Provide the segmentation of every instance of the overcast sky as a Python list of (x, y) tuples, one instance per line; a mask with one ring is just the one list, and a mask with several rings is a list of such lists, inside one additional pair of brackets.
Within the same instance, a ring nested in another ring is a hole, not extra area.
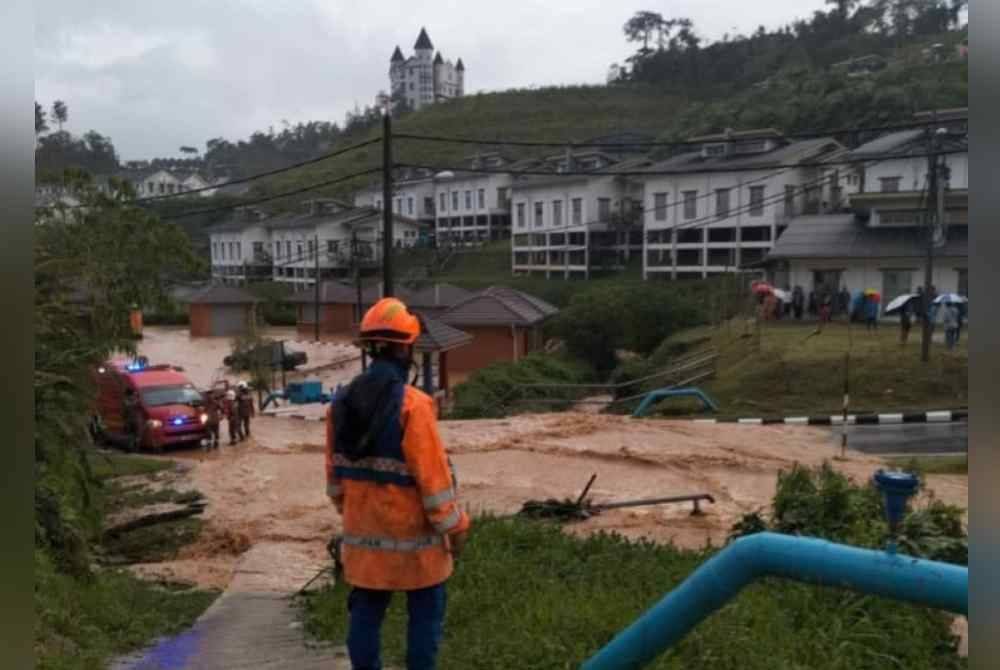
[(691, 17), (701, 38), (716, 41), (725, 33), (751, 33), (760, 23), (770, 28), (810, 15), (824, 0), (714, 0), (648, 1), (633, 5), (605, 0), (510, 0), (506, 2), (386, 0), (178, 0), (163, 3), (128, 0), (51, 0), (36, 6), (35, 98), (47, 108), (55, 98), (68, 104), (70, 120), (67, 129), (80, 135), (91, 128), (111, 137), (123, 160), (178, 155), (181, 144), (203, 148), (207, 139), (221, 136), (233, 141), (283, 121), (331, 120), (341, 123), (348, 109), (373, 103), (376, 92), (388, 88), (388, 59), (397, 43), (409, 57), (421, 25), (447, 60), (461, 57), (466, 67), (466, 93), (558, 84), (603, 83), (610, 63), (623, 61), (635, 48), (625, 42), (621, 26), (637, 9), (656, 11), (667, 17)]

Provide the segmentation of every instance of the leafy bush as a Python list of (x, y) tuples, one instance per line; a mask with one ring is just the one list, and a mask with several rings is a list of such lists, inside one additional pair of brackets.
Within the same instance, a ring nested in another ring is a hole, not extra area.
[[(826, 463), (814, 470), (795, 465), (791, 470), (780, 473), (770, 515), (766, 517), (760, 512), (745, 515), (733, 528), (732, 538), (766, 530), (782, 533), (820, 537), (834, 541), (874, 548), (884, 546), (888, 536), (882, 496), (871, 481), (861, 486)], [(901, 525), (897, 539), (901, 551), (913, 555), (941, 561), (967, 565), (968, 555), (967, 533), (962, 522), (962, 509), (932, 500), (922, 508), (910, 511)]]
[[(529, 410), (544, 411), (566, 408), (578, 395), (578, 391), (574, 389), (555, 391), (548, 389), (521, 389), (518, 384), (543, 383), (587, 383), (593, 379), (593, 371), (584, 363), (568, 359), (564, 357), (535, 352), (516, 362), (501, 362), (492, 364), (476, 372), (466, 381), (454, 388), (454, 402), (449, 418), (465, 419), (503, 416), (511, 412)], [(566, 400), (564, 404), (540, 404), (533, 406), (528, 401), (533, 398), (553, 398)]]
[(570, 352), (580, 359), (589, 361), (600, 375), (605, 376), (617, 366), (617, 350), (625, 349), (645, 355), (650, 353), (666, 338), (678, 330), (695, 325), (708, 317), (698, 308), (694, 298), (685, 295), (676, 286), (649, 284), (640, 290), (633, 290), (625, 284), (609, 284), (595, 287), (576, 294), (570, 299), (568, 307), (561, 312), (553, 325), (553, 332), (564, 339)]

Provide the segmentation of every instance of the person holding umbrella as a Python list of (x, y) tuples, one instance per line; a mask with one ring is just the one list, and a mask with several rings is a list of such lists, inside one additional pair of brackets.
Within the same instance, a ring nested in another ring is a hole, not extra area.
[(915, 311), (919, 314), (921, 299), (920, 295), (913, 293), (906, 293), (896, 297), (890, 301), (885, 310), (885, 314), (889, 315), (899, 311), (900, 317), (900, 344), (904, 346), (907, 342), (912, 323), (911, 314)]
[(865, 313), (866, 330), (870, 331), (877, 330), (878, 324), (878, 319), (880, 296), (874, 289), (870, 289), (865, 292), (864, 315)]

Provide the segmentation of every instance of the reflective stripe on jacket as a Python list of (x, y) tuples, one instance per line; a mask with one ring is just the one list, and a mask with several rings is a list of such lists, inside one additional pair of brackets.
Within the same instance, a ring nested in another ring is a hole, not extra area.
[(375, 443), (373, 452), (352, 461), (335, 445), (334, 404), (327, 411), (326, 466), (328, 495), (342, 508), (343, 526), (342, 562), (346, 581), (356, 587), (386, 590), (414, 590), (445, 582), (454, 568), (445, 536), (469, 529), (469, 518), (458, 506), (450, 465), (437, 429), (434, 402), (428, 395), (405, 383), (405, 378), (392, 390), (399, 407), (398, 424), (386, 428)]

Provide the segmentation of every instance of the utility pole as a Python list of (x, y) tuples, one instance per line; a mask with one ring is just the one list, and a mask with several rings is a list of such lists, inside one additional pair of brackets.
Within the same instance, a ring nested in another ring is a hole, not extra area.
[(314, 288), (314, 341), (319, 342), (320, 338), (320, 270), (318, 234), (314, 238), (314, 263), (315, 267)]
[[(357, 235), (357, 230), (352, 231), (351, 248), (351, 255), (356, 291), (356, 300), (357, 320), (359, 328), (363, 315), (362, 286), (361, 285), (360, 260)], [(364, 348), (361, 348), (361, 361), (362, 371), (367, 370), (367, 359)]]
[(382, 241), (383, 287), (383, 297), (388, 297), (394, 295), (392, 269), (393, 220), (392, 199), (392, 132), (390, 111), (387, 106), (383, 119), (383, 164), (382, 168), (383, 192), (383, 237)]
[(932, 323), (930, 319), (931, 309), (931, 287), (933, 280), (934, 249), (943, 217), (943, 198), (940, 193), (938, 132), (928, 127), (928, 186), (927, 190), (929, 201), (925, 214), (927, 218), (926, 233), (926, 255), (924, 279), (922, 324), (921, 361), (925, 363), (929, 361)]

